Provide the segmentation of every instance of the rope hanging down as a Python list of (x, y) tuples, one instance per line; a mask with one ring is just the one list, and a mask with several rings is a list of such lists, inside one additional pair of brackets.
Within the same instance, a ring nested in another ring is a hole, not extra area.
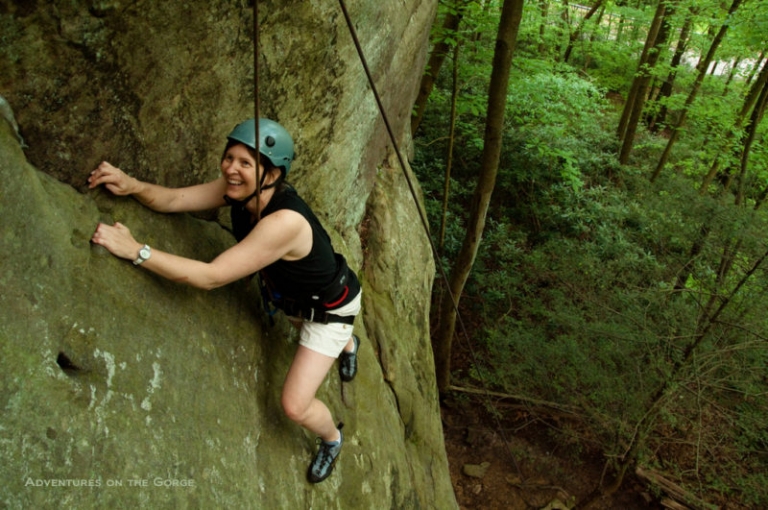
[[(369, 84), (376, 101), (378, 109), (384, 123), (397, 158), (415, 204), (417, 208), (420, 220), (430, 244), (434, 259), (439, 269), (441, 277), (445, 282), (453, 306), (467, 347), (476, 366), (479, 366), (478, 359), (469, 341), (469, 336), (458, 308), (457, 298), (451, 294), (448, 278), (433, 240), (429, 232), (428, 223), (423, 211), (418, 205), (417, 194), (407, 170), (407, 168), (387, 116), (355, 30), (347, 9), (344, 0), (338, 0), (351, 36)], [(512, 452), (511, 445), (504, 432), (497, 414), (493, 414), (500, 434), (506, 446), (510, 458), (520, 478), (524, 479), (520, 468)], [(484, 396), (487, 398), (489, 394), (481, 373), (480, 378), (485, 392)], [(495, 408), (491, 402), (485, 402)]]
[[(254, 117), (255, 129), (255, 145), (260, 155), (259, 123), (260, 115), (259, 90), (259, 29), (258, 0), (254, 0), (253, 11), (254, 47), (254, 107), (255, 113)], [(257, 170), (256, 183), (256, 219), (258, 222), (261, 218), (261, 201), (260, 197), (262, 189), (261, 180), (258, 175), (258, 170)], [(258, 161), (256, 162), (257, 168), (260, 164), (260, 156)]]
[[(440, 257), (429, 231), (428, 223), (423, 211), (418, 205), (417, 194), (394, 134), (366, 60), (360, 43), (345, 4), (344, 0), (339, 0), (340, 6), (373, 95), (404, 176), (417, 209), (422, 226), (425, 232), (441, 276), (445, 282), (462, 331), (465, 342), (476, 366), (479, 366), (477, 357), (469, 342), (469, 336), (459, 311), (456, 299), (450, 292), (449, 281)], [(254, 98), (255, 120), (255, 133), (257, 148), (259, 143), (259, 56), (259, 41), (258, 0), (254, 0), (253, 12), (254, 24)], [(510, 443), (505, 434), (498, 417), (494, 413), (494, 418), (511, 460), (518, 474), (523, 478), (520, 468), (512, 452)], [(260, 198), (261, 186), (260, 179), (257, 178), (257, 219), (260, 215)], [(487, 386), (481, 375), (482, 384), (485, 390), (484, 396), (488, 397)]]

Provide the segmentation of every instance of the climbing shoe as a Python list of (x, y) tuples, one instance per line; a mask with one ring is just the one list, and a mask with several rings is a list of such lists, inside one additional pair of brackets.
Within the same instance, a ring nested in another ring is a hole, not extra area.
[(310, 465), (307, 474), (307, 478), (310, 483), (318, 483), (323, 481), (332, 473), (334, 465), (340, 452), (343, 442), (343, 434), (341, 430), (343, 427), (343, 423), (339, 423), (337, 427), (339, 431), (340, 437), (338, 441), (334, 442), (327, 442), (319, 439), (320, 447), (314, 459)]
[(357, 371), (357, 355), (360, 343), (359, 338), (355, 335), (353, 335), (354, 345), (354, 349), (352, 352), (342, 351), (340, 357), (339, 371), (341, 380), (345, 382), (350, 382), (355, 378)]

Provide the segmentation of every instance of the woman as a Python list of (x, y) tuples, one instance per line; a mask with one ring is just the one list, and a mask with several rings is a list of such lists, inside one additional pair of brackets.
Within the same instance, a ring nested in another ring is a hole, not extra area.
[(251, 119), (240, 124), (230, 133), (221, 161), (221, 177), (208, 183), (182, 188), (168, 188), (136, 180), (105, 161), (88, 177), (90, 189), (102, 185), (116, 195), (131, 195), (144, 205), (158, 212), (204, 211), (230, 204), (234, 234), (239, 242), (208, 263), (181, 257), (152, 248), (135, 240), (127, 227), (119, 223), (113, 225), (99, 224), (91, 240), (118, 257), (126, 259), (165, 278), (204, 289), (213, 289), (260, 271), (270, 302), (286, 313), (294, 324), (300, 327), (300, 342), (283, 386), (282, 405), (287, 417), (322, 438), (319, 450), (308, 470), (308, 480), (315, 484), (330, 476), (343, 441), (342, 424), (336, 425), (327, 406), (314, 395), (338, 356), (341, 380), (350, 381), (356, 376), (359, 339), (352, 332), (354, 318), (360, 309), (361, 294), (359, 281), (342, 256), (334, 252), (328, 235), (308, 206), (285, 181), (294, 157), (293, 140), (287, 131), (274, 121), (260, 118), (258, 149), (256, 142), (255, 121)]

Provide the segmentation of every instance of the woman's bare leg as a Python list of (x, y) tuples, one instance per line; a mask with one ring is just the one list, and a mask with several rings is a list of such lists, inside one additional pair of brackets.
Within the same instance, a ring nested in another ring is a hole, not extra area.
[(299, 345), (295, 356), (286, 378), (282, 394), (282, 406), (287, 416), (293, 421), (314, 433), (322, 439), (329, 442), (336, 441), (340, 437), (332, 416), (326, 405), (315, 397), (316, 393), (336, 359), (321, 354)]

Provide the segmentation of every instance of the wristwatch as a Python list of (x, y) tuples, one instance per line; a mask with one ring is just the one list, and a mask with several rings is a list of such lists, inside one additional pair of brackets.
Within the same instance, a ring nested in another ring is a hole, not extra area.
[(151, 248), (145, 244), (139, 251), (138, 256), (133, 262), (134, 265), (140, 265), (151, 257)]

